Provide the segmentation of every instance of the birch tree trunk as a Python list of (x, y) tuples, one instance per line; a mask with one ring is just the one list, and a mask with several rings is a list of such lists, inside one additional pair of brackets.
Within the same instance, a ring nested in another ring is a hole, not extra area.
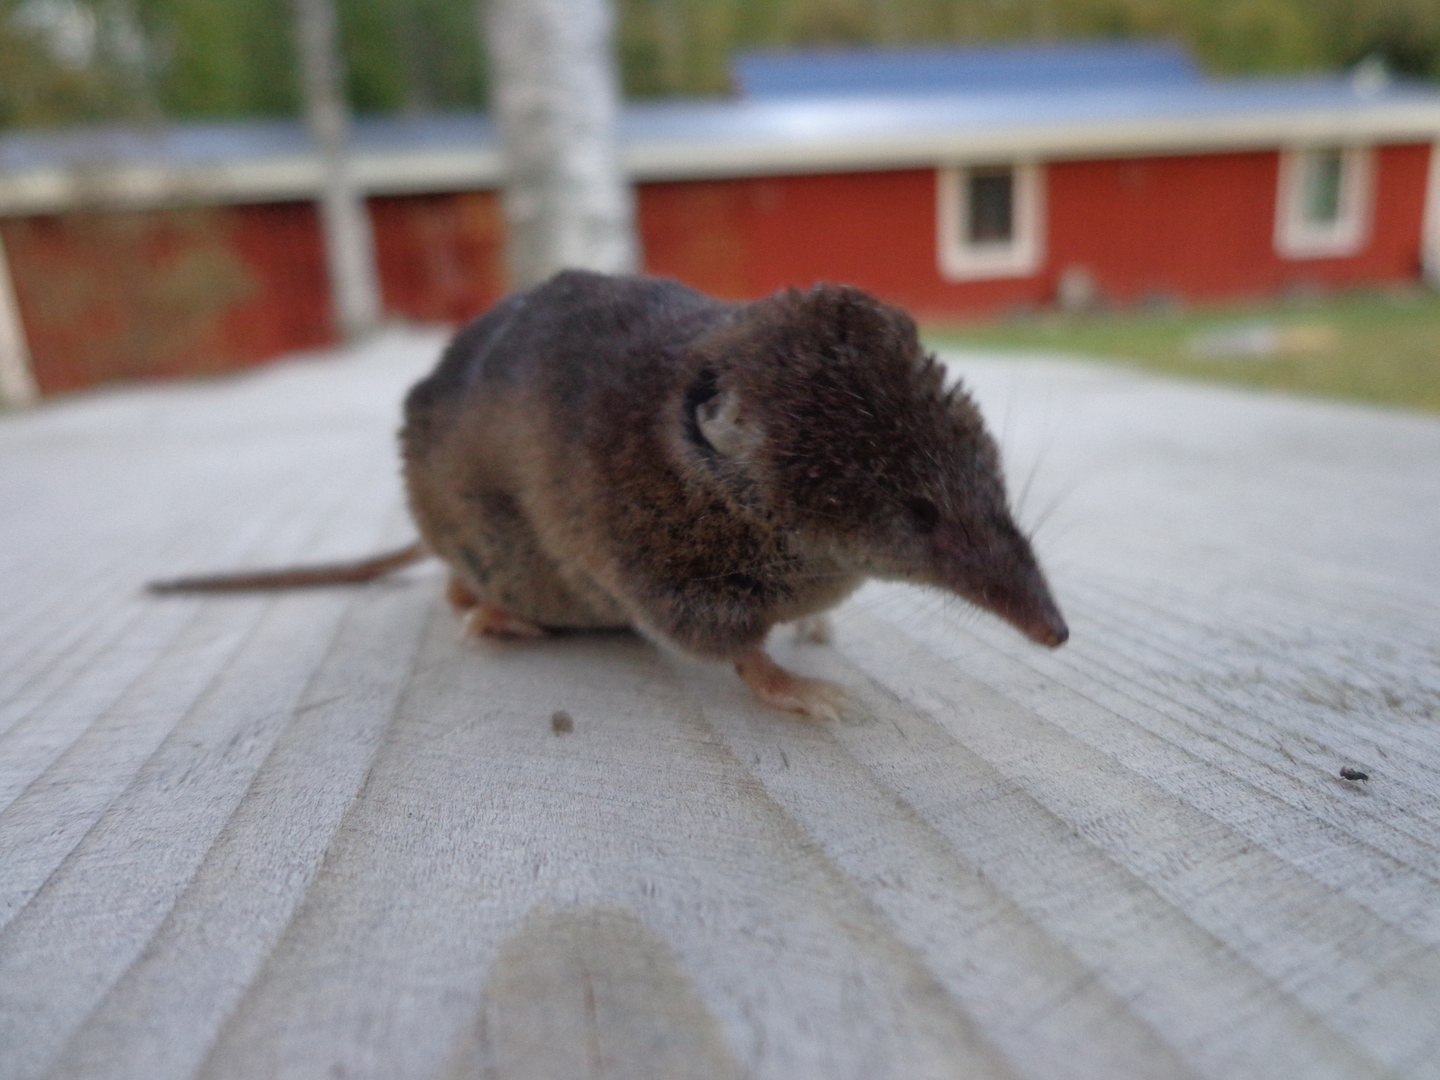
[(1440, 137), (1431, 146), (1423, 224), (1421, 269), (1423, 278), (1432, 289), (1440, 290)]
[(633, 272), (638, 264), (632, 192), (623, 171), (618, 148), (619, 94), (612, 53), (612, 18), (607, 0), (486, 0), (483, 23), (491, 63), (493, 111), (498, 123), (505, 173), (502, 201), (507, 230), (506, 259), (510, 287), (520, 289), (539, 283), (563, 268), (580, 268), (608, 272)]
[(350, 152), (350, 119), (344, 96), (344, 72), (333, 0), (292, 0), (306, 124), (316, 142), (322, 165), (322, 184), (319, 206), (334, 320), (340, 335), (352, 339), (373, 330), (379, 321), (381, 309), (372, 228), (365, 202), (355, 180)]
[(0, 240), (0, 405), (11, 407), (22, 407), (33, 403), (39, 396), (30, 366), (25, 336), (9, 272), (3, 240)]

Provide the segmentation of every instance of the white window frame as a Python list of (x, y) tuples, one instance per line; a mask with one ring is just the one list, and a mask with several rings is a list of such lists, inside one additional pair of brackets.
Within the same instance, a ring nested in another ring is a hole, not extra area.
[[(1045, 178), (1041, 162), (1012, 160), (979, 162), (937, 168), (937, 255), (941, 277), (952, 282), (1033, 276), (1040, 270), (1044, 258)], [(1014, 170), (1013, 236), (1004, 243), (969, 243), (966, 238), (966, 224), (969, 220), (970, 175), (972, 171), (1008, 167)]]
[[(1355, 145), (1301, 146), (1283, 149), (1280, 154), (1274, 241), (1277, 254), (1288, 259), (1303, 259), (1352, 256), (1363, 250), (1370, 236), (1374, 196), (1374, 155), (1371, 147)], [(1340, 190), (1336, 221), (1319, 225), (1306, 220), (1304, 213), (1304, 181), (1308, 156), (1338, 148), (1341, 152)]]

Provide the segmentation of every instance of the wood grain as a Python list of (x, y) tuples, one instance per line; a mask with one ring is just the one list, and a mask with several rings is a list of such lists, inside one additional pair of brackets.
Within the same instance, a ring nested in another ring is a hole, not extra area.
[(846, 685), (856, 706), (842, 722), (818, 725), (762, 709), (728, 669), (679, 660), (627, 635), (578, 636), (526, 645), (461, 642), (431, 565), (370, 587), (279, 595), (151, 598), (139, 590), (148, 577), (363, 554), (408, 539), (393, 442), (399, 396), (439, 351), (437, 335), (406, 332), (344, 356), (310, 358), (221, 382), (94, 393), (0, 421), (0, 1078), (488, 1077), (1021, 1078), (1025, 1079), (1440, 1077), (1440, 422), (1419, 416), (1223, 390), (1043, 359), (955, 358), (1002, 440), (1019, 502), (1074, 630), (1071, 644), (1051, 654), (945, 596), (871, 584), (836, 614), (833, 646), (776, 642), (781, 662)]

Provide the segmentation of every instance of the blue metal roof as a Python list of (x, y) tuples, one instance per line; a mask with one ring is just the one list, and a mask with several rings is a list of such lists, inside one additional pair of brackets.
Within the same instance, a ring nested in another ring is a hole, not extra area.
[[(8, 132), (0, 134), (0, 172), (63, 165), (91, 167), (138, 162), (162, 162), (197, 166), (309, 154), (314, 145), (299, 120), (238, 121), (184, 123), (148, 128), (95, 127), (52, 131)], [(474, 112), (413, 117), (364, 117), (355, 122), (353, 138), (357, 150), (396, 153), (442, 150), (449, 147), (494, 144), (496, 137), (490, 117)]]
[[(1419, 84), (1393, 84), (1380, 91), (1361, 91), (1347, 77), (1117, 86), (1058, 94), (1042, 90), (963, 94), (884, 95), (825, 99), (691, 100), (631, 104), (622, 112), (621, 131), (625, 144), (697, 144), (738, 140), (801, 141), (840, 136), (852, 139), (877, 139), (923, 132), (969, 132), (1054, 125), (1166, 121), (1181, 125), (1197, 119), (1292, 112), (1320, 108), (1351, 110), (1384, 103), (1440, 103), (1440, 90)], [(299, 121), (236, 121), (204, 124), (179, 124), (151, 130), (96, 129), (8, 133), (0, 137), (0, 169), (8, 172), (70, 164), (93, 166), (139, 162), (203, 165), (309, 153), (312, 144)], [(353, 126), (356, 152), (397, 154), (495, 145), (494, 125), (481, 113), (395, 118), (362, 118)]]
[(1037, 45), (1002, 45), (950, 48), (859, 49), (740, 53), (732, 60), (732, 77), (742, 96), (757, 99), (819, 97), (1048, 91), (1144, 85), (1183, 85), (1199, 83), (1204, 77), (1187, 50), (1173, 42), (1087, 42)]
[(1321, 109), (1355, 113), (1375, 105), (1417, 103), (1440, 106), (1440, 90), (1419, 84), (1392, 84), (1377, 92), (1357, 87), (1350, 78), (1321, 78), (1200, 82), (1189, 85), (1127, 85), (1077, 90), (1061, 94), (1043, 90), (961, 94), (874, 95), (865, 97), (700, 101), (631, 105), (624, 113), (621, 132), (626, 141), (702, 142), (729, 139), (801, 140), (836, 136), (881, 139), (925, 132), (977, 133), (994, 130), (1102, 124), (1170, 122), (1178, 128), (1198, 120), (1293, 113)]

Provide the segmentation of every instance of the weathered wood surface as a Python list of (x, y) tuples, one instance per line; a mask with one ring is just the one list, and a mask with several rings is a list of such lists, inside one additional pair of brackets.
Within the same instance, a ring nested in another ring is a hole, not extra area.
[[(228, 381), (94, 394), (0, 422), (0, 1077), (726, 1078), (1321, 1078), (1440, 1077), (1440, 423), (1426, 418), (1174, 384), (1096, 367), (961, 360), (1003, 439), (1029, 521), (1059, 500), (1037, 537), (1075, 636), (1052, 654), (952, 602), (902, 587), (870, 587), (839, 612), (835, 647), (781, 646), (781, 660), (848, 685), (862, 708), (849, 722), (820, 726), (762, 710), (729, 671), (675, 660), (638, 641), (610, 636), (511, 646), (460, 643), (432, 566), (374, 587), (253, 597), (149, 598), (137, 589), (150, 575), (357, 554), (407, 539), (392, 436), (401, 388), (433, 359), (438, 337), (393, 337), (348, 360), (299, 363)], [(572, 734), (551, 730), (557, 708), (574, 716)], [(1345, 765), (1370, 773), (1364, 784), (1338, 778)]]

